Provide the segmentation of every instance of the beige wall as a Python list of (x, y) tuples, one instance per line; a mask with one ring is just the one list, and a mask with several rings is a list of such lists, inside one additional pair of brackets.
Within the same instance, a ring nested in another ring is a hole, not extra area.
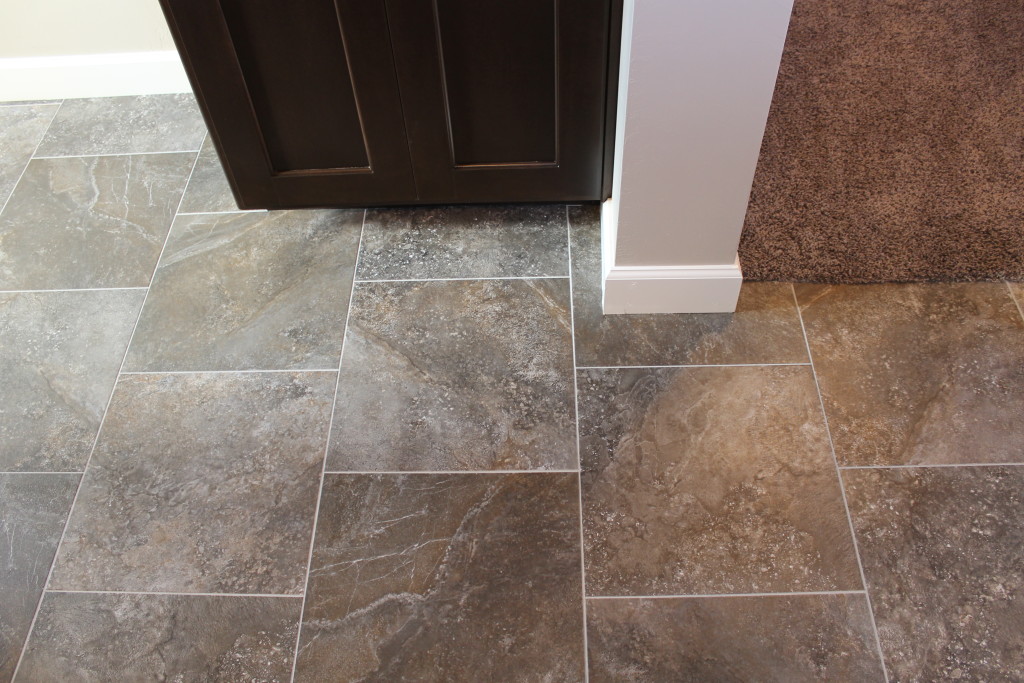
[(114, 53), (173, 50), (174, 46), (157, 0), (0, 0), (0, 58)]

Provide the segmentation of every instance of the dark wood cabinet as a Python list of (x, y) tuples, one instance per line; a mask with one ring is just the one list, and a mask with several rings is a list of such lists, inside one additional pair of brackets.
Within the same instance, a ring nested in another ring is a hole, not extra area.
[(606, 196), (610, 177), (608, 146), (611, 134), (621, 0), (160, 0), (238, 201), (245, 208), (274, 208), (488, 202), (596, 200)]

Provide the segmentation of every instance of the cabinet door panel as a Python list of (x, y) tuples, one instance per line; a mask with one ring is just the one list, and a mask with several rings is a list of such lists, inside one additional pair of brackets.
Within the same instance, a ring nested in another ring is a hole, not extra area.
[(161, 0), (240, 205), (249, 208), (278, 208), (402, 202), (416, 197), (383, 0), (304, 0), (295, 3), (276, 0)]

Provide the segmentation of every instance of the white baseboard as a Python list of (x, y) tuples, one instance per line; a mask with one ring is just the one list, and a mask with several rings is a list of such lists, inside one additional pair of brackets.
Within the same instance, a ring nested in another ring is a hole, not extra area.
[(715, 313), (735, 311), (742, 279), (738, 258), (733, 264), (725, 265), (612, 267), (606, 272), (604, 282), (604, 314), (666, 313)]
[(0, 101), (34, 100), (192, 92), (177, 51), (166, 51), (35, 57), (0, 58)]

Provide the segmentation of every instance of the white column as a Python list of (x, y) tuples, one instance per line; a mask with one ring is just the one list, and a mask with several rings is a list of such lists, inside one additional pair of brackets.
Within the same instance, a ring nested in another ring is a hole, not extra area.
[(721, 312), (734, 310), (742, 278), (736, 252), (794, 0), (625, 0), (613, 190), (602, 211), (602, 235), (605, 313)]

